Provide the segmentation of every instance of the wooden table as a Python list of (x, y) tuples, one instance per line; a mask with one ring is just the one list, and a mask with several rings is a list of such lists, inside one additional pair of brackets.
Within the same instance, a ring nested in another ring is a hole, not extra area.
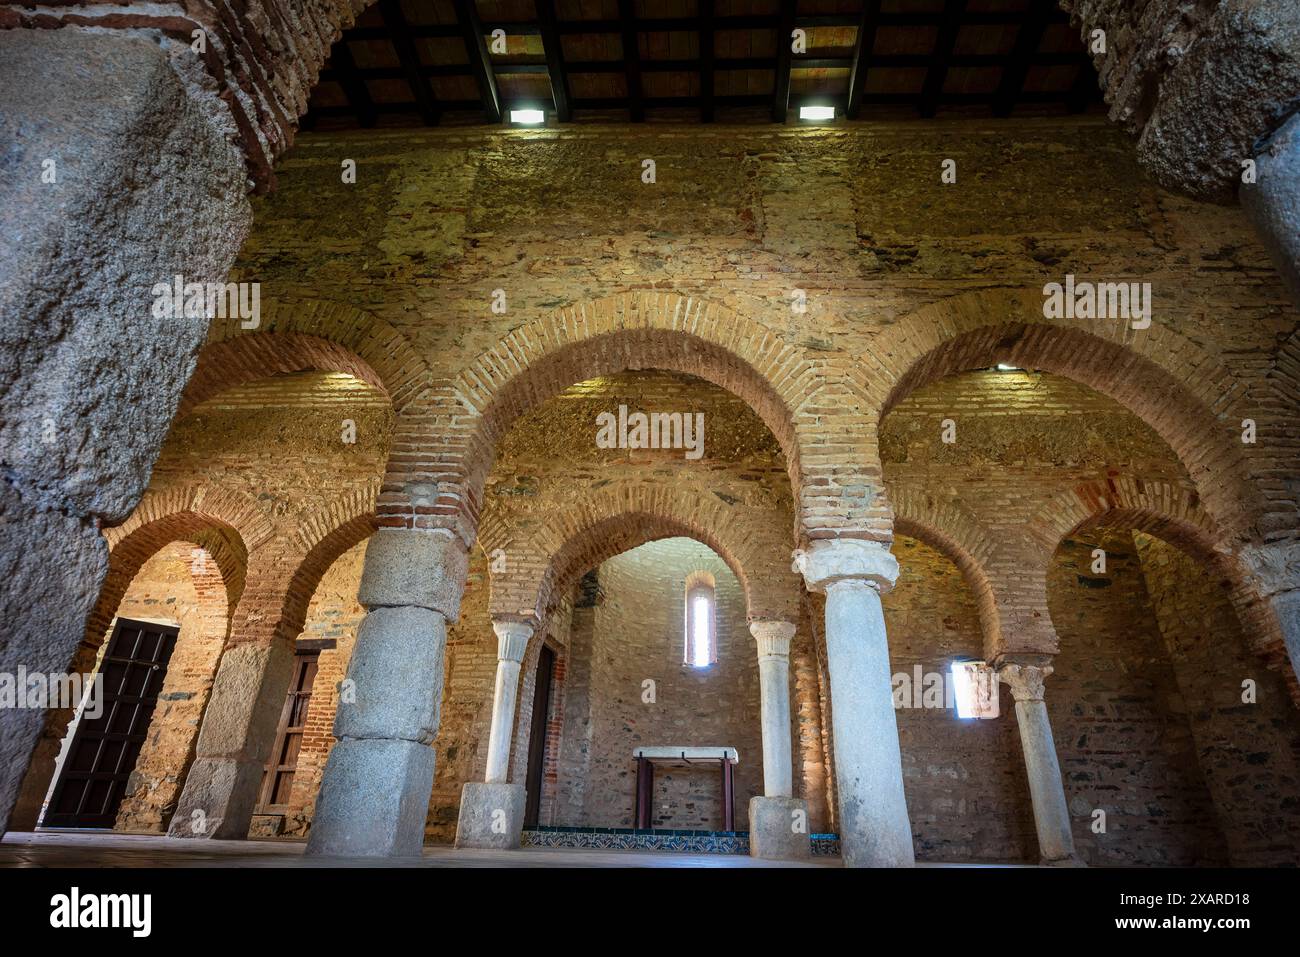
[(734, 831), (734, 767), (739, 761), (736, 748), (724, 747), (697, 747), (659, 746), (655, 747), (637, 747), (632, 754), (637, 761), (635, 825), (637, 829), (650, 830), (654, 772), (652, 763), (656, 761), (692, 764), (709, 761), (718, 761), (721, 769), (722, 800), (724, 815), (724, 831)]

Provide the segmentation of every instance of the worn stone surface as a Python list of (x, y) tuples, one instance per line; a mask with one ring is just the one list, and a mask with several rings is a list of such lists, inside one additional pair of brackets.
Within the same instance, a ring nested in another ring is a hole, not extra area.
[(458, 618), (460, 597), (466, 573), (466, 553), (462, 544), (445, 532), (434, 530), (406, 529), (382, 529), (369, 539), (365, 568), (360, 585), (359, 600), (366, 607), (372, 609), (388, 606), (416, 606), (434, 611), (449, 622)]
[(837, 821), (844, 864), (853, 867), (912, 866), (915, 857), (905, 795), (896, 718), (894, 712), (888, 647), (879, 593), (862, 580), (842, 579), (826, 584), (825, 638), (834, 730), (834, 760), (839, 813)]
[(470, 782), (465, 784), (461, 801), (455, 840), (456, 847), (491, 848), (506, 849), (520, 846), (526, 795), (525, 789), (521, 784)]
[[(72, 30), (38, 35), (0, 30), (0, 137), (7, 144), (0, 204), (0, 465), (6, 483), (4, 608), (11, 612), (6, 664), (50, 672), (67, 668), (104, 574), (103, 545), (94, 540), (93, 521), (122, 519), (139, 500), (208, 323), (206, 319), (163, 321), (152, 316), (152, 284), (180, 273), (197, 281), (222, 280), (250, 224), (241, 159), (209, 112), (196, 106), (155, 45), (138, 39), (98, 37)], [(2, 735), (14, 753), (0, 779), (0, 823), (6, 821), (40, 721), (25, 713)], [(185, 230), (158, 230), (157, 223), (181, 223)], [(54, 183), (42, 183), (42, 173), (53, 169)]]
[(351, 684), (354, 702), (339, 704), (334, 729), (335, 737), (401, 739), (428, 745), (434, 740), (439, 724), (444, 661), (445, 623), (440, 613), (419, 607), (383, 607), (371, 609), (361, 623), (346, 675)]
[[(174, 836), (201, 838), (237, 838), (246, 837), (262, 780), (262, 772), (270, 756), (293, 666), (293, 648), (287, 641), (270, 644), (240, 643), (228, 648), (221, 657), (196, 746), (194, 766), (187, 778), (168, 832)], [(197, 828), (192, 825), (197, 816), (211, 825)]]
[[(107, 548), (95, 529), (82, 520), (57, 512), (32, 510), (9, 484), (0, 483), (0, 575), (5, 585), (0, 591), (0, 612), (9, 624), (0, 635), (0, 673), (15, 676), (20, 666), (35, 674), (63, 673), (108, 566)], [(45, 716), (40, 709), (0, 708), (0, 832), (4, 832)]]
[(435, 754), (431, 747), (406, 740), (344, 738), (335, 743), (325, 770), (306, 853), (316, 856), (397, 858), (419, 856), (434, 777)]
[(1216, 3), (1170, 0), (1138, 5), (1121, 0), (1070, 0), (1066, 2), (1087, 43), (1094, 28), (1106, 31), (1106, 54), (1094, 55), (1112, 118), (1138, 136), (1138, 156), (1159, 183), (1200, 198), (1228, 201), (1240, 182), (1241, 161), (1255, 156), (1260, 143), (1294, 111), (1300, 99), (1300, 11), (1291, 0), (1232, 0)]
[[(155, 317), (153, 285), (182, 274), (187, 282), (223, 281), (251, 223), (241, 156), (211, 116), (193, 103), (159, 47), (148, 40), (67, 30), (57, 32), (0, 30), (0, 86), (4, 96), (0, 134), (8, 146), (0, 205), (0, 326), (0, 459), (9, 482), (19, 485), (29, 503), (117, 521), (123, 519), (141, 496), (209, 324), (207, 317)], [(55, 183), (41, 182), (47, 161), (53, 161)]]
[(1281, 274), (1288, 282), (1294, 296), (1300, 301), (1300, 116), (1293, 116), (1266, 140), (1256, 158), (1258, 179), (1253, 185), (1242, 185), (1240, 196), (1245, 211), (1265, 241)]
[(751, 798), (748, 808), (750, 856), (772, 860), (800, 860), (811, 856), (811, 844), (808, 826), (807, 802), (797, 798), (760, 796)]

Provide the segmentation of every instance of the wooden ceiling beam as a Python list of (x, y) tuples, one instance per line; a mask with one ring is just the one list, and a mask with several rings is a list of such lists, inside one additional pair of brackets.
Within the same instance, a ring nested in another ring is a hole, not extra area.
[(405, 79), (410, 87), (418, 110), (426, 125), (437, 125), (440, 119), (440, 109), (428, 79), (422, 71), (418, 52), (410, 26), (402, 12), (399, 0), (379, 0), (378, 5), (391, 41), (397, 53)]
[(795, 27), (795, 0), (781, 0), (780, 13), (780, 20), (777, 30), (775, 50), (777, 55), (771, 113), (773, 122), (780, 124), (785, 124), (788, 111), (792, 56), (792, 34)]
[(994, 101), (993, 111), (996, 116), (1005, 117), (1010, 115), (1020, 94), (1023, 90), (1026, 79), (1047, 27), (1050, 13), (1053, 6), (1052, 0), (1031, 0), (1031, 5), (1026, 18), (1018, 30), (1013, 47), (1005, 63)]
[(855, 29), (857, 29), (851, 63), (846, 111), (847, 118), (857, 118), (866, 86), (866, 75), (872, 63), (872, 51), (880, 15), (880, 0), (863, 0), (863, 9)]
[(454, 0), (454, 6), (463, 39), (470, 68), (478, 86), (486, 120), (490, 123), (500, 123), (502, 118), (501, 100), (492, 63), (486, 43), (484, 27), (479, 17), (474, 0)]
[(946, 0), (930, 66), (927, 72), (918, 104), (918, 110), (923, 117), (929, 118), (935, 115), (945, 83), (958, 34), (963, 22), (966, 0)]
[(567, 71), (565, 65), (555, 9), (554, 0), (535, 0), (535, 4), (557, 120), (561, 122), (569, 122), (572, 117)]
[(619, 0), (619, 9), (620, 15), (619, 28), (622, 44), (628, 97), (627, 102), (631, 120), (635, 122), (643, 122), (645, 117), (645, 107), (642, 81), (637, 22), (633, 0)]

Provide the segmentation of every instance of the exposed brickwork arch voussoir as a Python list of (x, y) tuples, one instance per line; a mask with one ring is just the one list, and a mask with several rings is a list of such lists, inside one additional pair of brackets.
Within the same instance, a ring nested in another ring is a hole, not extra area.
[[(803, 481), (804, 449), (814, 444), (815, 417), (799, 415), (799, 410), (812, 401), (823, 384), (815, 366), (766, 326), (712, 303), (668, 293), (628, 293), (561, 310), (520, 326), (472, 362), (450, 383), (439, 405), (439, 420), (450, 423), (438, 452), (440, 480), (432, 524), (450, 525), (472, 542), (482, 506), (482, 491), (500, 437), (520, 415), (579, 381), (627, 370), (662, 369), (698, 376), (733, 392), (755, 409), (781, 446), (801, 513), (808, 511), (808, 502), (837, 495), (830, 483), (813, 484)], [(404, 507), (397, 490), (386, 489), (379, 505), (384, 520), (391, 490), (395, 515)]]
[(893, 509), (893, 533), (913, 537), (938, 550), (951, 560), (961, 572), (976, 601), (979, 612), (985, 652), (990, 659), (1002, 650), (1003, 642), (1002, 626), (988, 564), (995, 550), (994, 537), (955, 501), (938, 501), (922, 491), (905, 488), (889, 490), (889, 504)]
[(1217, 359), (1155, 318), (1147, 330), (1133, 330), (1125, 320), (1047, 320), (1042, 316), (1043, 298), (1039, 290), (987, 290), (965, 294), (932, 304), (904, 318), (875, 339), (854, 374), (855, 382), (882, 416), (915, 389), (948, 375), (1004, 362), (1068, 377), (1120, 402), (1153, 428), (1175, 451), (1195, 483), (1207, 508), (1229, 540), (1244, 542), (1258, 539), (1258, 525), (1267, 510), (1253, 476), (1267, 465), (1239, 441), (1246, 387)]
[(1292, 683), (1294, 677), (1276, 615), (1235, 553), (1224, 548), (1211, 517), (1201, 507), (1194, 492), (1170, 483), (1127, 478), (1119, 480), (1087, 483), (1063, 492), (1041, 509), (1029, 528), (1047, 564), (1062, 541), (1102, 526), (1128, 528), (1164, 540), (1205, 565), (1227, 593), (1254, 651)]
[(256, 502), (240, 493), (194, 485), (148, 491), (132, 514), (121, 525), (103, 530), (109, 546), (109, 570), (96, 603), (88, 619), (83, 643), (76, 657), (81, 662), (99, 646), (132, 580), (150, 557), (169, 542), (181, 540), (200, 544), (216, 565), (227, 592), (229, 609), (233, 610), (241, 598), (247, 578), (249, 554), (274, 536), (272, 524)]
[(347, 373), (368, 383), (388, 396), (399, 419), (429, 393), (431, 380), (428, 366), (399, 331), (371, 314), (348, 305), (326, 300), (271, 300), (264, 304), (257, 330), (242, 330), (236, 322), (215, 322), (183, 397), (178, 415), (185, 415), (197, 404), (229, 388), (267, 376), (311, 370)]
[(790, 547), (770, 531), (772, 524), (747, 521), (744, 509), (701, 498), (685, 498), (678, 492), (656, 486), (637, 485), (603, 489), (577, 507), (552, 514), (543, 525), (523, 532), (504, 525), (487, 524), (481, 531), (480, 543), (491, 558), (498, 548), (503, 567), (492, 575), (491, 608), (494, 616), (544, 621), (582, 575), (605, 560), (631, 548), (666, 537), (685, 536), (705, 543), (727, 562), (744, 589), (750, 618), (797, 620), (802, 589), (790, 565)]

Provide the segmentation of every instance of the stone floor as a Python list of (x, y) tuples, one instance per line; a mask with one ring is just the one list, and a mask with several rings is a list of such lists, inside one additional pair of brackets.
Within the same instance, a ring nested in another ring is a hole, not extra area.
[[(376, 862), (304, 857), (304, 841), (181, 841), (154, 835), (134, 835), (98, 832), (62, 831), (6, 834), (0, 842), (0, 867), (250, 867), (375, 866)], [(760, 861), (741, 855), (640, 851), (608, 851), (577, 849), (525, 848), (511, 851), (457, 850), (447, 846), (425, 847), (422, 858), (394, 865), (406, 867), (500, 867), (523, 868), (603, 867), (687, 868), (802, 867), (839, 867), (838, 858), (787, 864)]]

